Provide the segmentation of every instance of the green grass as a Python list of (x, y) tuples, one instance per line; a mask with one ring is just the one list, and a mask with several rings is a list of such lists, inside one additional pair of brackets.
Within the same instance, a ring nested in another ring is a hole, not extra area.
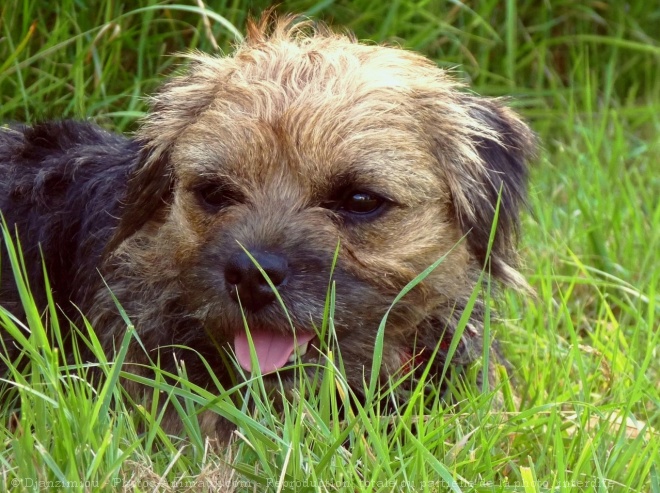
[[(5, 402), (0, 433), (0, 473), (7, 490), (43, 490), (55, 481), (76, 481), (61, 490), (88, 491), (122, 489), (139, 491), (201, 489), (223, 491), (231, 471), (223, 463), (235, 464), (233, 479), (238, 491), (567, 491), (660, 491), (660, 340), (660, 43), (658, 35), (660, 8), (652, 2), (486, 1), (466, 3), (434, 0), (318, 2), (285, 0), (278, 10), (304, 12), (354, 30), (359, 38), (395, 43), (424, 53), (468, 80), (479, 94), (512, 96), (511, 104), (529, 120), (544, 146), (532, 170), (530, 209), (523, 217), (523, 272), (538, 293), (534, 301), (508, 292), (498, 307), (501, 320), (492, 324), (514, 369), (514, 393), (522, 402), (501, 412), (492, 407), (493, 393), (477, 394), (471, 386), (455, 380), (452, 392), (463, 401), (460, 406), (447, 406), (435, 395), (416, 393), (397, 418), (380, 415), (376, 406), (341, 406), (353, 398), (342, 377), (341, 361), (334, 352), (319, 371), (320, 391), (312, 392), (304, 384), (280, 414), (273, 412), (257, 380), (213, 395), (186, 382), (184, 367), (178, 385), (169, 385), (161, 374), (152, 384), (162, 400), (178, 394), (189, 411), (208, 407), (240, 424), (242, 438), (221, 458), (206, 446), (194, 420), (190, 420), (185, 443), (167, 436), (158, 428), (158, 412), (124, 400), (115, 382), (119, 368), (98, 355), (105, 384), (91, 385), (82, 377), (87, 368), (65, 367), (56, 349), (51, 350), (38, 313), (31, 307), (30, 324), (36, 344), (23, 357), (31, 362), (28, 372), (12, 374), (21, 399), (21, 416), (6, 413), (15, 402)], [(171, 54), (193, 48), (229, 50), (249, 11), (257, 13), (271, 2), (210, 2), (207, 25), (197, 4), (144, 2), (134, 10), (111, 0), (43, 2), (5, 0), (0, 7), (0, 121), (27, 121), (64, 117), (88, 117), (113, 130), (133, 131), (145, 109), (144, 99), (182, 60)], [(0, 308), (0, 324), (9, 329), (18, 323)], [(79, 333), (98, 349), (90, 328), (82, 326)]]

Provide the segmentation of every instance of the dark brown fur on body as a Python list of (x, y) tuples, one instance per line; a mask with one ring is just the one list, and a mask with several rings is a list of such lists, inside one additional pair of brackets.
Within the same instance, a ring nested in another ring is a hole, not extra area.
[[(402, 287), (444, 254), (448, 258), (392, 309), (386, 326), (382, 376), (400, 369), (413, 354), (440, 349), (434, 365), (442, 370), (449, 341), (483, 267), (499, 192), (502, 202), (488, 268), (501, 284), (521, 288), (526, 285), (515, 269), (517, 214), (526, 186), (526, 161), (534, 151), (534, 138), (525, 124), (499, 101), (467, 94), (447, 73), (419, 55), (395, 48), (361, 45), (346, 37), (284, 20), (250, 25), (247, 40), (228, 58), (192, 53), (188, 72), (167, 82), (153, 99), (151, 111), (134, 140), (111, 135), (87, 123), (61, 122), (0, 130), (0, 209), (21, 239), (38, 302), (43, 306), (40, 243), (56, 299), (66, 316), (78, 320), (77, 306), (87, 315), (109, 353), (124, 334), (126, 327), (99, 274), (98, 269), (128, 314), (152, 360), (173, 372), (176, 359), (185, 360), (189, 377), (203, 385), (210, 381), (207, 371), (191, 353), (171, 348), (172, 344), (193, 347), (209, 361), (219, 379), (228, 386), (230, 371), (215, 344), (232, 353), (235, 335), (244, 328), (241, 304), (251, 330), (282, 334), (292, 332), (286, 316), (243, 248), (253, 254), (278, 288), (297, 334), (309, 333), (322, 319), (336, 245), (340, 251), (333, 277), (337, 288), (334, 327), (349, 381), (358, 390), (371, 365), (374, 342), (381, 319)], [(482, 315), (476, 308), (461, 340), (452, 364), (464, 367), (482, 354)], [(0, 302), (17, 315), (21, 306), (3, 255)], [(148, 356), (134, 343), (127, 362), (147, 365)], [(208, 434), (227, 426), (207, 416), (203, 424)], [(301, 359), (315, 362), (319, 353), (312, 348)]]

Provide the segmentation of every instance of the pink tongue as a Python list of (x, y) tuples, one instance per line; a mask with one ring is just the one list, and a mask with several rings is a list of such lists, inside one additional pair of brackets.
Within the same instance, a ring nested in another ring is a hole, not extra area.
[[(315, 336), (315, 332), (297, 332), (295, 340), (293, 334), (284, 334), (277, 332), (251, 329), (250, 331), (259, 366), (262, 374), (266, 374), (276, 371), (284, 366), (293, 352), (296, 345), (302, 345), (309, 341)], [(250, 355), (250, 347), (246, 331), (242, 331), (235, 336), (234, 343), (234, 348), (237, 359), (242, 368), (249, 372), (252, 372), (252, 363)]]

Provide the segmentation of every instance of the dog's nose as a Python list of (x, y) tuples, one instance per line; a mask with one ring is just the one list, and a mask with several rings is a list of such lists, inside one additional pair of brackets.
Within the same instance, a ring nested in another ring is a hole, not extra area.
[[(243, 250), (232, 255), (226, 263), (224, 275), (227, 287), (232, 298), (236, 301), (240, 301), (242, 307), (253, 312), (258, 311), (275, 300), (275, 294), (255, 263)], [(285, 286), (289, 275), (289, 271), (287, 259), (281, 255), (267, 252), (251, 251), (253, 257), (266, 274), (276, 288), (281, 288)]]

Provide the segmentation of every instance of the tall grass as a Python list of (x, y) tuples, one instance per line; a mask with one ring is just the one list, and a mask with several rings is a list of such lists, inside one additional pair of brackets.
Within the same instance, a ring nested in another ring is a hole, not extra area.
[[(461, 406), (448, 405), (437, 394), (417, 392), (395, 417), (385, 417), (353, 398), (342, 377), (340, 357), (331, 352), (319, 372), (320, 391), (301, 387), (280, 412), (274, 412), (255, 379), (232, 391), (211, 393), (186, 382), (184, 367), (178, 375), (161, 375), (151, 383), (163, 398), (179, 396), (187, 414), (209, 408), (239, 423), (241, 436), (224, 457), (207, 447), (192, 419), (183, 441), (165, 435), (158, 426), (158, 410), (135, 406), (120, 396), (120, 386), (91, 386), (79, 365), (68, 367), (47, 343), (24, 354), (27, 370), (11, 374), (15, 399), (3, 399), (4, 420), (0, 430), (0, 468), (7, 490), (42, 490), (60, 480), (64, 490), (226, 490), (230, 484), (240, 491), (660, 491), (660, 366), (657, 355), (660, 328), (660, 43), (657, 30), (660, 8), (653, 2), (410, 1), (370, 1), (283, 1), (278, 10), (302, 12), (354, 30), (359, 38), (392, 43), (423, 52), (470, 83), (477, 93), (511, 97), (511, 104), (528, 118), (544, 146), (533, 169), (529, 211), (524, 217), (522, 248), (525, 274), (539, 295), (532, 301), (507, 292), (492, 325), (514, 370), (514, 387), (504, 411), (493, 406), (494, 392), (479, 393), (464, 381), (451, 381), (450, 388)], [(6, 0), (0, 7), (0, 121), (22, 121), (66, 117), (90, 118), (113, 130), (132, 132), (146, 107), (143, 98), (183, 61), (172, 54), (190, 49), (231, 51), (249, 11), (256, 14), (271, 2), (209, 2), (205, 10), (197, 3), (143, 1), (137, 9), (111, 0), (44, 2)], [(100, 368), (111, 383), (119, 370), (99, 354)], [(0, 308), (0, 324), (18, 333), (17, 321)], [(29, 327), (39, 335), (45, 322), (33, 312)], [(93, 330), (77, 328), (94, 348)]]

